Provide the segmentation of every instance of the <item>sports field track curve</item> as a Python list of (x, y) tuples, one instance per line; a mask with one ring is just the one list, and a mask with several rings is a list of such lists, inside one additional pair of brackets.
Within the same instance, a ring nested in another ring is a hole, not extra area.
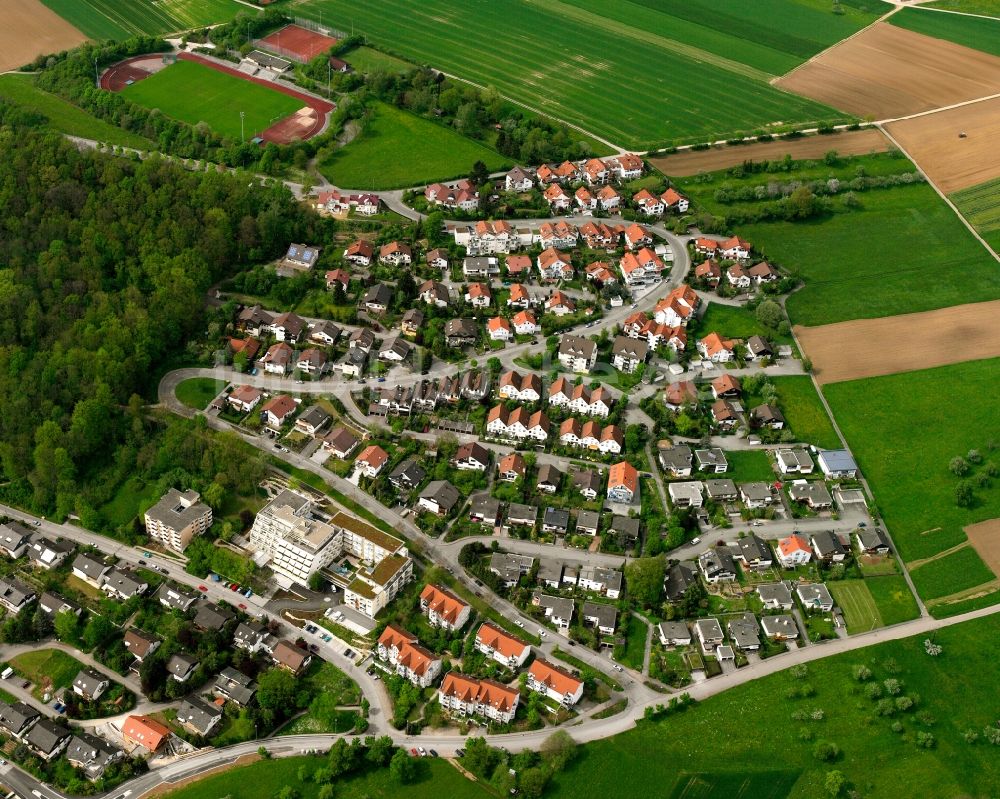
[[(838, 112), (813, 101), (784, 92), (748, 75), (762, 73), (707, 52), (699, 62), (677, 52), (674, 41), (649, 32), (631, 32), (625, 25), (578, 8), (567, 17), (564, 4), (554, 0), (514, 0), (501, 6), (482, 0), (451, 4), (443, 0), (391, 0), (378, 6), (353, 4), (343, 0), (312, 0), (295, 8), (299, 14), (363, 34), (373, 43), (406, 58), (483, 85), (498, 87), (511, 98), (629, 148), (644, 149), (670, 141), (699, 140), (729, 132), (751, 130), (778, 123), (837, 119)], [(558, 29), (560, 45), (546, 34)]]

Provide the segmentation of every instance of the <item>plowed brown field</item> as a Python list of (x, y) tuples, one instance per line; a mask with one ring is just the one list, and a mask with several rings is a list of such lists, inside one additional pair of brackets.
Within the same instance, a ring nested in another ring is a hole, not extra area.
[(854, 114), (882, 119), (895, 118), (994, 94), (1000, 92), (1000, 58), (884, 23), (877, 23), (855, 36), (829, 49), (776, 81), (776, 85)]
[(3, 24), (0, 28), (0, 72), (11, 70), (30, 62), (40, 54), (54, 53), (71, 48), (85, 41), (86, 37), (78, 30), (45, 6), (38, 0), (3, 0), (0, 14)]
[[(1000, 141), (997, 136), (1000, 129), (1000, 99), (992, 99), (885, 125), (886, 129), (912, 157), (940, 189), (947, 194), (1000, 177)], [(961, 132), (967, 135), (963, 138), (958, 137)]]
[(932, 311), (873, 319), (858, 320), (815, 327), (796, 326), (795, 331), (805, 355), (811, 359), (817, 380), (822, 384), (890, 374), (1000, 356), (1000, 326), (996, 322), (1000, 312), (1000, 300), (949, 307)]
[(964, 528), (971, 545), (986, 564), (996, 575), (1000, 575), (1000, 519), (992, 519), (968, 526)]
[(738, 165), (748, 160), (758, 161), (782, 159), (787, 153), (795, 159), (820, 158), (832, 149), (842, 155), (861, 155), (888, 150), (891, 144), (877, 128), (867, 128), (861, 130), (849, 131), (828, 135), (813, 135), (795, 139), (764, 142), (735, 146), (726, 146), (698, 151), (685, 151), (658, 158), (650, 159), (650, 163), (665, 174), (680, 177), (724, 169)]

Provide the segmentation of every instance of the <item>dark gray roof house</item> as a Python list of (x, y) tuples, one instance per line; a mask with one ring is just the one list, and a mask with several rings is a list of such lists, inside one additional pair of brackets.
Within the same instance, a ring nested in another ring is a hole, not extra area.
[(196, 614), (194, 618), (194, 624), (202, 630), (211, 631), (217, 631), (221, 629), (230, 621), (236, 617), (233, 611), (223, 606), (213, 604), (207, 601), (203, 601), (198, 604)]
[(186, 654), (180, 653), (170, 657), (166, 667), (168, 672), (172, 678), (180, 682), (186, 681), (196, 669), (198, 665), (198, 661), (194, 658)]
[(574, 488), (586, 497), (591, 498), (598, 496), (603, 488), (603, 481), (600, 475), (597, 471), (589, 469), (572, 469), (570, 475), (571, 482)]
[(72, 734), (67, 728), (46, 718), (41, 718), (27, 733), (23, 738), (26, 744), (39, 756), (46, 760), (50, 760), (61, 752), (68, 744)]
[(194, 733), (204, 737), (209, 735), (222, 718), (224, 709), (216, 705), (205, 701), (196, 695), (190, 695), (183, 700), (177, 710), (177, 722)]
[(600, 520), (600, 514), (595, 511), (590, 511), (582, 510), (577, 512), (576, 527), (576, 532), (589, 535), (596, 535), (599, 530)]
[(73, 682), (72, 687), (74, 692), (88, 700), (93, 700), (98, 698), (110, 687), (111, 681), (107, 676), (92, 668), (88, 667), (79, 671)]
[(2, 578), (0, 582), (0, 605), (15, 613), (19, 611), (36, 599), (36, 594), (33, 588), (14, 578)]
[(0, 725), (12, 735), (19, 737), (33, 723), (40, 717), (40, 713), (30, 706), (21, 702), (17, 702), (12, 705), (5, 702), (0, 701)]
[(20, 557), (25, 551), (30, 542), (31, 532), (19, 522), (11, 521), (0, 525), (0, 550), (9, 557), (16, 558)]
[(670, 567), (666, 573), (664, 583), (664, 593), (668, 600), (675, 601), (681, 599), (690, 587), (698, 581), (695, 564), (689, 561), (682, 561)]
[(234, 645), (242, 649), (255, 650), (260, 647), (262, 643), (268, 634), (267, 629), (264, 625), (252, 622), (248, 623), (245, 622), (238, 625), (234, 634)]
[(227, 666), (217, 677), (213, 690), (215, 694), (244, 707), (251, 702), (256, 692), (256, 686), (252, 679), (238, 670)]
[(102, 588), (107, 594), (126, 600), (144, 594), (149, 587), (148, 583), (134, 573), (114, 567), (106, 576)]
[(585, 624), (593, 625), (603, 634), (613, 634), (617, 625), (617, 607), (588, 601), (584, 603), (581, 612), (581, 616)]
[(887, 537), (881, 528), (858, 528), (855, 532), (858, 544), (862, 551), (867, 554), (887, 554), (890, 550), (890, 545)]
[(840, 540), (832, 531), (818, 531), (811, 536), (810, 541), (812, 547), (818, 558), (825, 560), (843, 560), (847, 552)]
[(569, 523), (569, 511), (562, 509), (550, 507), (546, 507), (544, 512), (542, 530), (548, 532), (553, 532), (557, 534), (564, 534), (567, 532)]
[(760, 648), (759, 627), (756, 619), (752, 613), (747, 612), (728, 621), (728, 628), (730, 637), (736, 647), (744, 651), (755, 651)]
[(70, 612), (79, 617), (82, 612), (81, 606), (53, 592), (44, 592), (39, 599), (39, 603), (43, 612), (52, 617), (61, 612)]
[(74, 561), (72, 565), (73, 571), (77, 576), (89, 581), (96, 585), (100, 583), (101, 579), (110, 571), (111, 567), (103, 561), (86, 554), (79, 554)]
[(608, 532), (616, 536), (624, 547), (633, 545), (638, 541), (641, 530), (641, 519), (616, 514), (612, 518), (611, 522), (608, 528)]
[(737, 541), (740, 549), (739, 558), (748, 566), (752, 568), (767, 568), (773, 563), (773, 557), (769, 546), (755, 534), (751, 534)]
[(421, 503), (430, 510), (444, 514), (450, 513), (453, 508), (460, 502), (461, 496), (458, 490), (448, 481), (438, 480), (430, 482), (421, 493), (420, 498)]
[(124, 752), (103, 739), (89, 733), (81, 731), (72, 736), (68, 744), (65, 755), (67, 760), (72, 766), (83, 769), (91, 780), (98, 779), (103, 773), (107, 766), (123, 758)]
[(426, 470), (418, 463), (413, 459), (407, 459), (395, 467), (390, 473), (388, 477), (390, 483), (398, 489), (405, 490), (410, 490), (420, 484), (426, 478)]
[(164, 583), (157, 590), (155, 595), (161, 605), (170, 609), (186, 612), (199, 597), (195, 594)]

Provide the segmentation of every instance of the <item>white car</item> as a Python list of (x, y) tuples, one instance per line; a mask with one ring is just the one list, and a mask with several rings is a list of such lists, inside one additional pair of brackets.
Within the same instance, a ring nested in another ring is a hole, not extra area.
[(621, 672), (623, 672), (623, 668), (619, 665), (616, 664), (612, 666), (616, 671)]
[(539, 636), (544, 638), (545, 636), (546, 638), (546, 633), (544, 630), (540, 629), (538, 631)]
[(518, 627), (523, 628), (524, 628), (524, 623), (519, 620), (515, 620), (515, 622), (514, 622)]

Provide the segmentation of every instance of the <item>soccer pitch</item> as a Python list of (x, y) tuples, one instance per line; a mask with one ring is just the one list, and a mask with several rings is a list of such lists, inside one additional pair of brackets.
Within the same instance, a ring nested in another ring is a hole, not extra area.
[(125, 88), (123, 94), (134, 102), (145, 107), (158, 109), (167, 116), (192, 124), (204, 122), (215, 132), (238, 141), (241, 135), (240, 111), (244, 113), (243, 132), (247, 140), (261, 133), (273, 124), (303, 107), (303, 101), (258, 84), (235, 77), (200, 64), (188, 61), (179, 61), (145, 79)]

